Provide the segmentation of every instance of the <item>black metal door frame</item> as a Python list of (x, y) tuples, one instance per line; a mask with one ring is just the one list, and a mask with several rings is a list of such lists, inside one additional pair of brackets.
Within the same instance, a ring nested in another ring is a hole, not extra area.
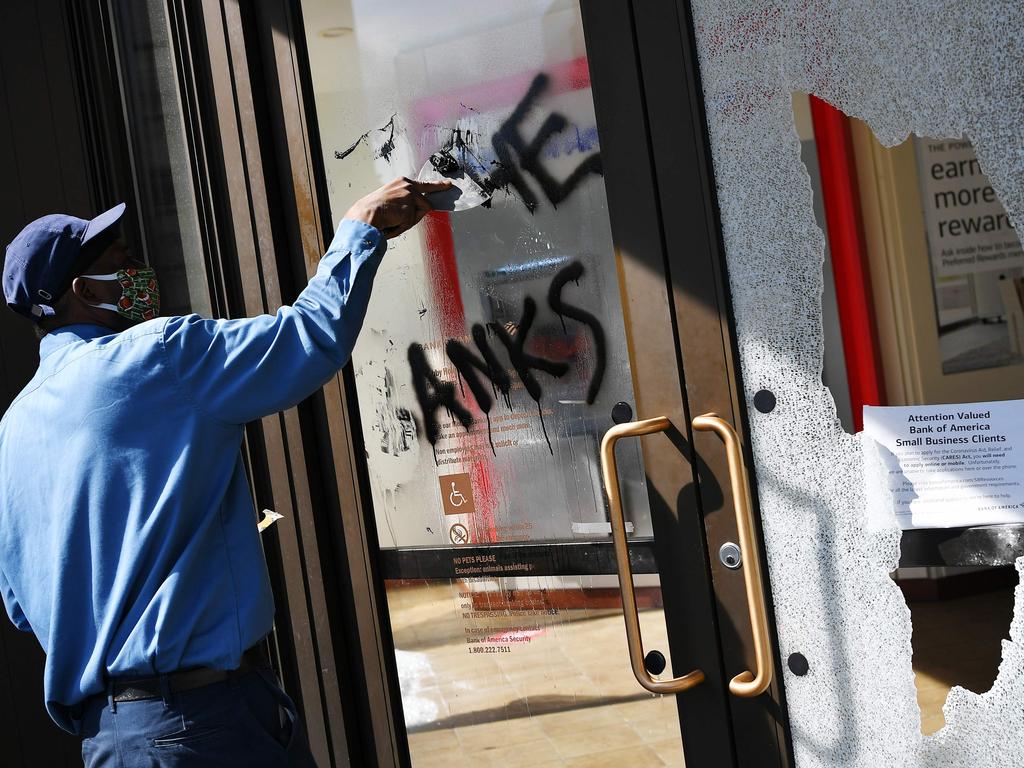
[[(321, 766), (393, 765), (404, 748), (404, 731), (395, 727), (392, 703), (397, 691), (397, 674), (386, 675), (385, 664), (395, 664), (380, 650), (391, 643), (368, 554), (374, 546), (359, 499), (365, 481), (355, 459), (362, 451), (350, 406), (351, 371), (344, 371), (314, 396), (293, 409), (261, 420), (247, 429), (247, 447), (257, 508), (270, 507), (286, 517), (263, 536), (277, 605), (275, 640), (278, 662), (287, 690), (299, 702), (314, 755)], [(229, 314), (253, 316), (292, 302), (312, 275), (330, 237), (330, 219), (313, 113), (309, 71), (298, 1), (272, 0), (250, 3), (239, 0), (168, 0), (179, 23), (179, 38), (188, 38), (183, 57), (190, 62), (192, 123), (206, 204), (210, 248)]]
[[(607, 11), (600, 4), (583, 2), (585, 33), (602, 50), (621, 50), (621, 28), (630, 30), (637, 68), (630, 72), (623, 56), (590, 58), (602, 145), (614, 140), (620, 169), (605, 165), (614, 230), (617, 216), (628, 216), (623, 227), (635, 227), (638, 220), (661, 236), (656, 250), (664, 259), (677, 329), (680, 380), (690, 415), (713, 412), (731, 422), (743, 438), (748, 468), (752, 467), (746, 415), (704, 109), (692, 18), (688, 1), (650, 3), (642, 0), (623, 0)], [(741, 571), (727, 568), (715, 554), (723, 543), (738, 541), (724, 453), (715, 436), (687, 431), (695, 450), (699, 485), (695, 506), (679, 512), (701, 519), (703, 552), (708, 561), (718, 648), (726, 681), (742, 669), (754, 669), (753, 648)], [(729, 722), (733, 765), (788, 768), (793, 762), (777, 638), (772, 620), (774, 674), (771, 689), (757, 698), (741, 699), (723, 690), (727, 711), (716, 710), (713, 717)], [(701, 720), (707, 713), (694, 689), (677, 697), (688, 765), (727, 765), (720, 738), (710, 738)], [(652, 188), (653, 204), (638, 206), (635, 199), (637, 168), (643, 168), (643, 182)], [(687, 613), (669, 632), (692, 639), (694, 613)], [(636, 235), (616, 232), (618, 246)], [(624, 132), (620, 138), (606, 137), (605, 129)], [(764, 585), (772, 618), (770, 585)], [(761, 558), (765, 561), (762, 536), (758, 535)], [(712, 687), (722, 686), (722, 681), (708, 680)]]
[[(676, 334), (679, 383), (689, 416), (712, 412), (732, 423), (748, 447), (746, 411), (740, 374), (691, 13), (687, 2), (620, 1), (611, 5), (582, 2), (599, 129), (605, 153), (605, 176), (616, 246), (660, 260), (667, 282)], [(716, 437), (686, 428), (683, 433), (693, 447), (697, 486), (693, 499), (680, 499), (677, 507), (678, 521), (697, 520), (698, 526), (673, 542), (676, 556), (666, 562), (704, 558), (703, 583), (695, 565), (679, 574), (690, 599), (678, 599), (683, 610), (673, 614), (666, 594), (666, 615), (675, 659), (699, 656), (713, 644), (720, 664), (719, 674), (677, 697), (687, 765), (789, 768), (793, 763), (777, 640), (772, 620), (774, 674), (771, 688), (759, 697), (744, 700), (728, 693), (727, 681), (741, 670), (754, 668), (753, 646), (741, 571), (728, 568), (716, 556), (721, 544), (738, 541), (725, 454)], [(693, 592), (706, 589), (711, 593), (711, 616), (693, 598)], [(764, 584), (772, 617), (770, 588)], [(746, 448), (747, 468), (753, 464)], [(658, 541), (669, 538), (656, 531)], [(641, 417), (661, 415), (646, 411)]]

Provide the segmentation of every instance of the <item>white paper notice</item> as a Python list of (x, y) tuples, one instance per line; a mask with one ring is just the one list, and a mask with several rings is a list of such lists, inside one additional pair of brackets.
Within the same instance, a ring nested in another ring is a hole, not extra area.
[(1024, 522), (1024, 480), (1020, 461), (1024, 453), (1024, 399), (994, 402), (896, 407), (864, 406), (864, 431), (873, 440), (886, 476), (891, 497), (878, 484), (869, 484), (868, 492), (872, 506), (881, 503), (893, 504), (901, 528), (938, 528)]

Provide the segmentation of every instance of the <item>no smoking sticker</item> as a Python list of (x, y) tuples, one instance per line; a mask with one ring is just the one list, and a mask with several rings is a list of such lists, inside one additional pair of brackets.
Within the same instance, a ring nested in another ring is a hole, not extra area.
[(456, 523), (449, 530), (449, 536), (452, 543), (456, 545), (466, 544), (469, 543), (469, 533), (466, 527), (462, 524)]

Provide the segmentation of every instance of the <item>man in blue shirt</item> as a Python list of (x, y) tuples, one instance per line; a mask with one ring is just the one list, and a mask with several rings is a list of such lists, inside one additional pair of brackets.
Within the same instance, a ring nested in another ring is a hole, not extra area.
[(211, 321), (195, 316), (159, 318), (159, 289), (154, 272), (135, 260), (117, 237), (123, 204), (90, 221), (62, 215), (47, 216), (28, 225), (6, 249), (2, 287), (9, 308), (35, 320), (42, 332), (39, 370), (0, 420), (0, 589), (9, 617), (19, 629), (33, 632), (47, 654), (44, 683), (46, 709), (61, 728), (81, 735), (86, 766), (272, 766), (313, 764), (292, 702), (278, 686), (257, 648), (272, 626), (274, 612), (268, 576), (240, 452), (245, 423), (292, 406), (316, 391), (347, 362), (364, 318), (373, 280), (389, 238), (402, 234), (432, 209), (425, 195), (450, 186), (398, 179), (356, 203), (347, 213), (317, 271), (295, 302), (269, 317)]

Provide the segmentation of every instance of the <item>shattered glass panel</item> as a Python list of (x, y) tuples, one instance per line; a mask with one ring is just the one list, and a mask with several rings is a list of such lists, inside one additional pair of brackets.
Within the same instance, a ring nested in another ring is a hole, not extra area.
[(1017, 2), (969, 3), (943, 1), (925, 4), (809, 2), (768, 4), (747, 0), (698, 0), (692, 7), (744, 382), (750, 402), (758, 389), (772, 390), (780, 406), (767, 415), (749, 409), (758, 490), (782, 659), (796, 652), (808, 658), (809, 674), (784, 676), (797, 766), (928, 767), (1018, 766), (1024, 764), (1024, 587), (1016, 587), (1016, 611), (993, 688), (981, 694), (954, 686), (944, 707), (946, 726), (931, 736), (922, 735), (912, 662), (910, 611), (890, 575), (899, 561), (900, 531), (890, 507), (868, 511), (865, 485), (881, 483), (863, 435), (848, 435), (839, 424), (833, 399), (822, 383), (822, 268), (824, 238), (814, 219), (810, 183), (794, 124), (792, 92), (807, 92), (866, 122), (886, 147), (901, 143), (911, 133), (937, 140), (966, 138), (1018, 232), (1024, 215), (1024, 155), (1021, 151), (1024, 97), (1019, 81), (1024, 59), (1018, 36), (1024, 25), (1024, 5)]
[[(445, 25), (434, 24), (431, 6), (409, 2), (384, 4), (360, 0), (347, 7), (310, 2), (304, 10), (334, 217), (339, 220), (353, 200), (393, 177), (457, 179), (458, 199), (432, 198), (439, 210), (389, 246), (353, 360), (380, 543), (383, 549), (511, 542), (610, 541), (610, 529), (601, 490), (597, 447), (617, 404), (634, 404), (619, 285), (608, 219), (598, 138), (579, 11), (575, 3), (535, 1), (506, 6), (464, 3), (445, 6)], [(639, 442), (621, 447), (619, 459), (629, 531), (636, 536), (652, 535)]]

